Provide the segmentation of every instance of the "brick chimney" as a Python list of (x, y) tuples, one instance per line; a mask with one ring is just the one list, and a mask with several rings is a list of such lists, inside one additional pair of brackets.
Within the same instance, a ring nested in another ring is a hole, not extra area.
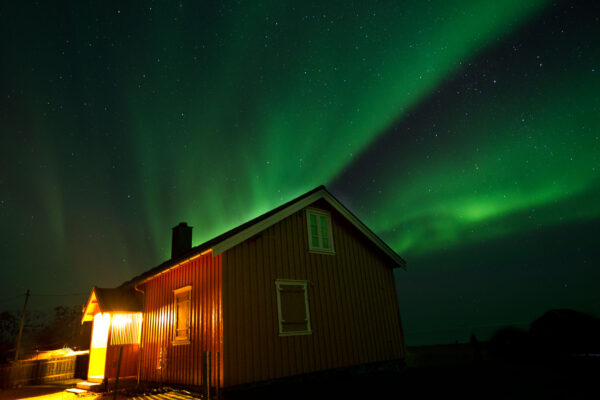
[(183, 254), (192, 248), (192, 227), (188, 226), (186, 222), (181, 222), (176, 226), (172, 228), (172, 249), (171, 258), (173, 259)]

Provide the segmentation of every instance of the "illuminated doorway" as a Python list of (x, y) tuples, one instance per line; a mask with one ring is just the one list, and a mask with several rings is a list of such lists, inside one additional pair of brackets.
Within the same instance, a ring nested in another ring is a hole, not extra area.
[(92, 339), (90, 349), (90, 355), (88, 373), (88, 381), (93, 382), (100, 382), (104, 379), (106, 355), (107, 351), (108, 337), (111, 319), (110, 313), (99, 313), (94, 316)]

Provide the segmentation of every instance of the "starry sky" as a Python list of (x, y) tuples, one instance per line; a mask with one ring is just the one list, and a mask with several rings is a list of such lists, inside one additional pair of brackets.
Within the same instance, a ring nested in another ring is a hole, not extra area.
[(570, 308), (600, 316), (600, 223), (600, 6), (594, 1), (397, 1), (269, 1), (3, 2), (0, 6), (1, 45), (0, 88), (0, 309), (21, 309), (26, 289), (31, 289), (30, 308), (83, 303), (92, 286), (113, 287), (169, 258), (171, 227), (184, 220), (194, 227), (194, 246), (322, 184), (407, 261), (409, 269), (395, 274), (407, 345), (468, 340), (472, 332), (485, 338), (501, 325), (525, 325), (550, 308)]

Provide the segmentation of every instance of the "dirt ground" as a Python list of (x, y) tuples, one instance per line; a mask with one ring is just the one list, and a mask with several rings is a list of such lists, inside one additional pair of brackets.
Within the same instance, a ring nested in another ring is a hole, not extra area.
[[(366, 373), (346, 373), (332, 374), (316, 377), (305, 377), (223, 392), (225, 400), (268, 399), (352, 399), (392, 399), (407, 398), (432, 399), (448, 398), (473, 399), (578, 399), (599, 398), (597, 382), (600, 375), (600, 360), (588, 360), (584, 362), (502, 362), (470, 361), (466, 358), (459, 363), (433, 366), (421, 363), (398, 370), (377, 370)], [(6, 390), (0, 390), (0, 400), (32, 399), (37, 400), (112, 400), (112, 393), (103, 395), (93, 394), (75, 395), (64, 391), (65, 387), (46, 385)], [(145, 396), (137, 394), (136, 398), (159, 398), (152, 395)], [(132, 399), (132, 397), (118, 396), (119, 400)]]
[[(36, 385), (26, 386), (21, 388), (7, 389), (0, 389), (0, 400), (21, 400), (25, 399), (34, 400), (106, 400), (113, 398), (112, 393), (108, 394), (103, 394), (88, 392), (81, 394), (66, 392), (65, 389), (73, 386), (69, 383), (58, 383), (56, 384)], [(130, 399), (130, 397), (119, 395), (118, 400)]]
[(598, 363), (563, 365), (539, 363), (471, 363), (470, 365), (414, 368), (409, 367), (401, 371), (382, 371), (361, 375), (344, 375), (311, 381), (275, 384), (267, 387), (259, 387), (227, 393), (226, 400), (259, 399), (312, 399), (317, 398), (330, 399), (391, 399), (412, 398), (437, 400), (451, 398), (470, 399), (581, 399), (600, 398), (597, 383), (600, 370)]
[(65, 392), (65, 387), (54, 385), (36, 385), (32, 386), (28, 386), (21, 388), (0, 390), (0, 400), (34, 399), (37, 400), (72, 400), (76, 399), (87, 400), (94, 400), (100, 397), (96, 394), (77, 395), (73, 393)]
[[(77, 394), (65, 391), (66, 388), (72, 387), (72, 383), (59, 383), (51, 385), (33, 385), (20, 388), (0, 390), (0, 400), (23, 400), (27, 399), (32, 400), (113, 400), (114, 396), (114, 392), (102, 393), (96, 393), (88, 392)], [(178, 390), (167, 388), (159, 392), (132, 392), (128, 394), (120, 393), (117, 396), (117, 400), (130, 400), (134, 399), (139, 400), (162, 400), (166, 399), (173, 400), (192, 400), (198, 398), (198, 396)]]

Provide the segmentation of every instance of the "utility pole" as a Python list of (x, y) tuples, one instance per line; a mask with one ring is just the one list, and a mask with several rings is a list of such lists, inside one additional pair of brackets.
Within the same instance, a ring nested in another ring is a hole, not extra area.
[(30, 295), (30, 293), (29, 288), (26, 293), (26, 296), (21, 320), (20, 325), (17, 342), (15, 354), (15, 361), (18, 361), (19, 354), (22, 335), (25, 320), (26, 310), (28, 299)]

